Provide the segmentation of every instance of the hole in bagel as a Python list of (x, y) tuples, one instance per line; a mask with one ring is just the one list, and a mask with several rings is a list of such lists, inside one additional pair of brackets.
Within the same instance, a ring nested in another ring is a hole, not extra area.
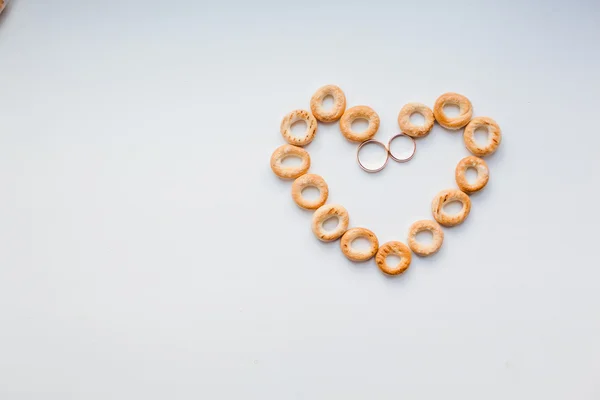
[(333, 108), (334, 103), (334, 99), (333, 96), (329, 95), (328, 95), (323, 98), (322, 104), (321, 106), (323, 110), (328, 112), (332, 110)]
[(444, 213), (448, 215), (456, 215), (460, 213), (463, 207), (463, 205), (460, 201), (456, 200), (449, 202), (444, 205), (443, 208)]
[(339, 218), (336, 216), (332, 216), (324, 221), (322, 225), (324, 230), (328, 232), (334, 231), (337, 227), (339, 223)]
[(394, 269), (397, 268), (400, 263), (402, 259), (400, 256), (393, 254), (386, 256), (386, 263), (389, 267)]
[(446, 116), (450, 118), (456, 117), (460, 115), (460, 108), (458, 105), (454, 104), (445, 104), (443, 107), (443, 111)]
[(369, 126), (369, 122), (367, 119), (363, 118), (356, 118), (351, 124), (351, 128), (353, 132), (357, 133), (361, 133), (367, 130), (368, 126)]
[(350, 247), (351, 245), (352, 250), (362, 252), (368, 251), (371, 249), (371, 245), (369, 241), (365, 238), (361, 237), (358, 237), (352, 241)]
[(433, 242), (433, 233), (428, 230), (423, 230), (425, 231), (418, 232), (415, 238), (418, 243), (425, 245), (431, 245)]
[(409, 119), (410, 119), (411, 124), (415, 125), (416, 126), (423, 126), (425, 123), (425, 119), (423, 115), (417, 112), (411, 114)]
[(293, 137), (302, 138), (306, 135), (306, 131), (308, 126), (305, 120), (299, 120), (294, 122), (293, 122), (290, 127), (290, 131)]
[(285, 167), (299, 167), (302, 163), (302, 159), (296, 156), (289, 156), (284, 158), (281, 161), (281, 165)]
[(473, 184), (476, 182), (478, 174), (476, 169), (471, 167), (468, 167), (465, 173), (465, 177), (467, 181), (469, 184)]
[(304, 199), (313, 202), (311, 201), (316, 201), (318, 200), (320, 196), (320, 192), (318, 188), (311, 186), (309, 186), (302, 189), (301, 194)]
[(482, 147), (486, 146), (489, 142), (489, 132), (487, 128), (485, 127), (478, 127), (474, 132), (473, 137), (474, 135), (474, 140), (477, 145)]

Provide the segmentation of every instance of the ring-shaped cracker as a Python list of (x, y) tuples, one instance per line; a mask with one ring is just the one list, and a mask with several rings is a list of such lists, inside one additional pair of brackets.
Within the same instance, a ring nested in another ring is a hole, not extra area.
[[(437, 194), (432, 203), (432, 212), (436, 221), (442, 225), (449, 227), (457, 225), (461, 223), (466, 219), (470, 212), (471, 204), (469, 196), (461, 191), (456, 189), (447, 189), (449, 190), (444, 190)], [(447, 214), (443, 209), (444, 205), (454, 201), (462, 202), (462, 209), (458, 214), (452, 215)]]
[[(349, 216), (347, 211), (343, 206), (334, 204), (326, 204), (317, 209), (313, 215), (312, 222), (312, 231), (319, 240), (326, 242), (334, 241), (342, 236), (347, 230), (349, 223)], [(334, 230), (330, 231), (326, 231), (323, 226), (323, 222), (333, 217), (338, 217), (338, 224)]]
[[(367, 106), (355, 106), (346, 110), (339, 121), (341, 133), (349, 140), (355, 142), (362, 142), (370, 139), (377, 133), (380, 123), (380, 119), (377, 113), (371, 108)], [(369, 124), (365, 131), (357, 133), (352, 130), (352, 122), (357, 119), (366, 119)]]
[[(431, 131), (435, 121), (433, 111), (427, 106), (423, 104), (415, 102), (411, 102), (403, 106), (398, 115), (398, 123), (401, 130), (406, 135), (417, 138), (425, 136)], [(411, 115), (416, 113), (421, 114), (424, 118), (425, 121), (423, 125), (415, 125), (410, 120)]]
[[(375, 259), (377, 266), (385, 273), (389, 275), (398, 275), (406, 271), (410, 265), (412, 256), (408, 247), (403, 243), (396, 241), (392, 241), (386, 243), (379, 247)], [(390, 255), (395, 255), (402, 258), (397, 266), (392, 267), (388, 264), (386, 258)]]
[[(444, 235), (442, 228), (435, 221), (429, 220), (421, 220), (415, 222), (410, 226), (408, 236), (408, 245), (414, 253), (420, 256), (428, 256), (437, 252), (442, 246)], [(431, 244), (422, 244), (416, 240), (417, 233), (428, 231), (432, 233), (433, 239)]]
[[(338, 86), (332, 85), (327, 85), (318, 89), (311, 99), (310, 104), (311, 111), (316, 119), (322, 122), (336, 122), (343, 114), (346, 107), (346, 98), (342, 90)], [(323, 100), (328, 96), (332, 96), (334, 102), (333, 107), (329, 110), (325, 110), (323, 106)]]
[[(340, 241), (340, 246), (343, 253), (349, 260), (361, 262), (369, 260), (377, 253), (379, 246), (378, 240), (375, 234), (371, 231), (365, 228), (352, 228), (345, 232)], [(370, 246), (369, 250), (361, 251), (353, 249), (351, 245), (353, 241), (358, 238), (364, 238), (369, 242)]]
[[(292, 185), (292, 197), (298, 206), (302, 208), (314, 210), (324, 205), (328, 197), (328, 185), (321, 176), (314, 174), (305, 174), (295, 180)], [(319, 190), (319, 197), (315, 200), (308, 200), (302, 195), (302, 191), (308, 187), (313, 187)]]
[[(305, 146), (312, 142), (316, 134), (318, 124), (314, 116), (306, 110), (294, 110), (286, 115), (283, 119), (280, 126), (280, 131), (284, 139), (290, 144), (298, 146)], [(303, 119), (307, 126), (304, 136), (300, 137), (295, 137), (291, 131), (292, 124)]]
[[(477, 117), (472, 119), (466, 127), (463, 136), (465, 144), (468, 150), (475, 155), (481, 157), (487, 156), (493, 154), (497, 149), (501, 142), (501, 131), (499, 125), (492, 119), (488, 117)], [(478, 145), (475, 141), (474, 134), (477, 129), (482, 127), (487, 129), (488, 133), (488, 142), (485, 146)]]
[[(469, 156), (462, 159), (458, 164), (455, 170), (455, 176), (457, 184), (462, 191), (468, 194), (476, 192), (484, 188), (489, 179), (489, 170), (487, 165), (483, 159), (473, 156)], [(468, 168), (476, 169), (477, 175), (476, 181), (472, 184), (467, 181), (466, 176), (466, 172)]]
[[(271, 156), (270, 163), (271, 168), (278, 177), (285, 179), (294, 179), (299, 177), (307, 172), (310, 166), (310, 157), (307, 151), (299, 147), (291, 145), (282, 145), (275, 150)], [(282, 161), (289, 157), (296, 157), (301, 160), (301, 164), (298, 166), (287, 167), (282, 165)]]
[[(436, 121), (442, 126), (448, 129), (454, 130), (459, 129), (468, 124), (472, 116), (472, 105), (468, 98), (460, 94), (450, 92), (442, 95), (436, 100), (433, 111)], [(443, 109), (445, 105), (455, 105), (459, 107), (459, 115), (454, 117), (447, 117)]]

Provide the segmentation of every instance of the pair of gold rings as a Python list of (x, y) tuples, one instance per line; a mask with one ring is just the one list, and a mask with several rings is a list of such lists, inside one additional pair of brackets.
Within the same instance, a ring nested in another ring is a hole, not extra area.
[[(390, 157), (397, 162), (402, 163), (406, 162), (412, 159), (416, 151), (416, 144), (415, 140), (411, 137), (402, 133), (392, 136), (387, 145), (381, 142), (374, 139), (370, 139), (360, 143), (357, 149), (356, 158), (358, 165), (359, 163), (360, 168), (367, 172), (372, 173), (379, 172), (385, 168)], [(382, 165), (376, 168), (370, 168), (364, 165), (360, 158), (360, 153), (362, 148), (368, 144), (375, 144), (383, 148), (386, 154), (385, 159)], [(412, 149), (409, 155), (405, 157), (401, 157), (394, 155), (391, 149), (391, 145), (393, 141), (400, 137), (404, 137), (409, 139), (412, 143)]]

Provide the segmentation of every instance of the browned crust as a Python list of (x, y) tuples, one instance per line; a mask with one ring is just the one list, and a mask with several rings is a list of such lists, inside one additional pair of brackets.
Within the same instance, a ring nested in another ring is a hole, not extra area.
[[(311, 111), (317, 120), (328, 123), (337, 121), (343, 114), (346, 107), (346, 98), (342, 90), (338, 86), (332, 85), (327, 85), (318, 89), (311, 99), (310, 104)], [(334, 101), (333, 107), (328, 111), (323, 108), (323, 101), (325, 97), (329, 96), (329, 95), (333, 97)]]
[[(471, 204), (469, 196), (457, 189), (448, 189), (440, 192), (434, 199), (432, 203), (432, 212), (435, 219), (439, 224), (449, 227), (457, 225), (461, 223), (466, 219), (470, 212)], [(457, 201), (461, 202), (463, 207), (459, 213), (455, 215), (446, 214), (443, 210), (444, 205), (453, 201)]]
[[(398, 123), (402, 132), (409, 136), (416, 138), (426, 136), (431, 130), (434, 124), (434, 116), (433, 112), (430, 108), (423, 104), (415, 102), (411, 102), (403, 106), (398, 115)], [(425, 121), (422, 126), (414, 125), (410, 120), (411, 114), (418, 113), (424, 117)]]
[[(490, 155), (494, 153), (500, 145), (502, 136), (499, 125), (492, 119), (488, 117), (477, 117), (472, 119), (466, 127), (463, 136), (466, 148), (472, 153), (477, 156), (482, 157)], [(475, 141), (474, 136), (475, 130), (481, 127), (485, 127), (488, 131), (488, 136), (489, 140), (487, 146), (479, 146)]]
[[(321, 176), (314, 174), (305, 174), (295, 180), (292, 185), (292, 197), (296, 204), (302, 208), (314, 210), (324, 205), (328, 197), (328, 186)], [(308, 187), (316, 187), (319, 191), (319, 198), (313, 201), (309, 201), (302, 196), (302, 190)]]
[[(305, 146), (312, 142), (316, 134), (318, 124), (314, 116), (306, 110), (294, 110), (286, 115), (281, 122), (280, 131), (284, 139), (290, 144), (298, 146)], [(291, 126), (295, 121), (303, 120), (307, 123), (307, 128), (303, 137), (299, 138), (293, 135), (291, 131)]]
[[(349, 140), (355, 142), (362, 142), (372, 138), (377, 133), (380, 123), (380, 119), (377, 113), (372, 108), (362, 105), (361, 106), (357, 106), (347, 109), (342, 116), (339, 123), (342, 134)], [(368, 119), (369, 125), (365, 131), (360, 133), (354, 132), (351, 127), (353, 121), (360, 118)]]
[[(457, 184), (462, 191), (468, 194), (476, 192), (484, 188), (488, 182), (489, 178), (489, 170), (487, 165), (483, 159), (473, 156), (469, 156), (462, 159), (458, 164), (455, 170), (455, 176)], [(466, 172), (468, 168), (474, 168), (477, 172), (477, 180), (472, 184), (469, 183), (466, 178)]]
[[(282, 145), (275, 150), (272, 155), (270, 161), (270, 165), (273, 172), (279, 177), (283, 179), (295, 179), (306, 173), (310, 167), (310, 157), (308, 152), (300, 147), (289, 145)], [(294, 167), (286, 167), (282, 165), (282, 161), (286, 158), (292, 156), (300, 158), (302, 161), (301, 165)]]
[[(410, 265), (412, 257), (410, 250), (405, 244), (397, 241), (392, 241), (384, 244), (378, 249), (375, 259), (377, 266), (385, 273), (389, 275), (398, 275), (406, 271)], [(386, 259), (390, 255), (396, 255), (401, 258), (400, 263), (394, 267), (389, 266)]]
[[(442, 246), (444, 235), (442, 228), (435, 221), (429, 220), (420, 220), (413, 223), (409, 229), (408, 238), (408, 245), (414, 253), (420, 256), (428, 256), (437, 252)], [(428, 245), (418, 242), (416, 238), (417, 234), (424, 231), (428, 231), (432, 233), (433, 237), (432, 243)]]
[[(454, 130), (459, 129), (468, 124), (472, 116), (472, 105), (468, 98), (460, 94), (450, 92), (442, 95), (436, 100), (433, 111), (436, 121), (442, 126), (448, 129)], [(442, 108), (446, 105), (457, 105), (460, 110), (460, 114), (455, 117), (447, 117)]]
[[(361, 262), (369, 260), (377, 253), (379, 244), (376, 235), (371, 231), (365, 228), (353, 228), (345, 232), (340, 242), (340, 246), (343, 253), (349, 260)], [(369, 250), (361, 251), (356, 250), (351, 247), (351, 242), (358, 238), (364, 238), (368, 240), (371, 246)]]
[[(336, 240), (342, 236), (347, 230), (349, 223), (349, 216), (347, 211), (343, 206), (335, 204), (326, 204), (317, 209), (313, 215), (311, 228), (314, 234), (320, 241), (328, 242)], [(338, 226), (332, 231), (326, 231), (323, 227), (323, 223), (330, 218), (335, 216), (338, 217)]]

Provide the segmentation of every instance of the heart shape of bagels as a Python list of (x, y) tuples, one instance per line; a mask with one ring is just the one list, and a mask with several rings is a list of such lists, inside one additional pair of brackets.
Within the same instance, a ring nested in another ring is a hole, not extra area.
[[(431, 209), (434, 220), (418, 220), (411, 225), (407, 237), (407, 245), (399, 241), (391, 241), (380, 245), (376, 235), (370, 230), (360, 227), (349, 228), (349, 215), (346, 209), (338, 204), (326, 204), (329, 193), (328, 185), (322, 177), (308, 172), (310, 168), (310, 155), (303, 147), (311, 143), (317, 133), (318, 122), (329, 123), (338, 121), (341, 132), (349, 141), (362, 143), (373, 138), (377, 132), (380, 124), (380, 118), (372, 108), (361, 104), (347, 109), (345, 93), (336, 85), (327, 85), (318, 89), (310, 101), (310, 112), (305, 110), (294, 110), (283, 118), (280, 128), (281, 135), (288, 143), (276, 148), (270, 159), (271, 170), (281, 179), (292, 180), (292, 198), (300, 208), (314, 211), (312, 218), (312, 231), (320, 241), (331, 242), (340, 239), (340, 247), (344, 255), (352, 261), (363, 262), (373, 258), (382, 272), (389, 275), (399, 275), (409, 268), (413, 253), (423, 257), (436, 253), (443, 243), (444, 233), (441, 226), (450, 227), (460, 224), (468, 217), (471, 206), (469, 195), (484, 188), (489, 179), (489, 169), (482, 157), (489, 156), (496, 151), (501, 141), (501, 130), (497, 123), (489, 117), (472, 117), (473, 109), (469, 98), (457, 93), (445, 93), (436, 100), (433, 110), (421, 103), (409, 103), (403, 106), (398, 115), (398, 123), (402, 134), (415, 138), (425, 137), (431, 130), (435, 122), (448, 129), (455, 130), (464, 128), (463, 138), (466, 148), (474, 155), (463, 158), (455, 168), (455, 177), (458, 189), (444, 189), (433, 198)], [(479, 128), (487, 129), (489, 139), (484, 146), (475, 142), (474, 133)], [(307, 126), (303, 135), (299, 137), (292, 134), (291, 125), (300, 120), (305, 121)], [(447, 214), (443, 209), (446, 204), (455, 201), (462, 203), (462, 208), (458, 214)], [(302, 191), (309, 186), (319, 190), (319, 197), (313, 201), (303, 198)], [(416, 235), (424, 231), (430, 231), (434, 239), (429, 245), (417, 242)], [(351, 126), (356, 119), (366, 119), (369, 126), (362, 132), (354, 132)], [(367, 239), (369, 247), (366, 251), (352, 248), (352, 242), (359, 238)], [(451, 117), (447, 116), (444, 111), (446, 104), (459, 107), (459, 115)], [(416, 113), (422, 114), (426, 122), (422, 125), (414, 125), (409, 118)], [(478, 173), (474, 183), (467, 182), (466, 172), (470, 167)], [(331, 218), (338, 218), (337, 226), (331, 230), (324, 229), (324, 223)], [(294, 166), (283, 165), (283, 161), (290, 157), (300, 158), (301, 164)], [(398, 265), (389, 265), (386, 258), (391, 255), (401, 257)], [(333, 98), (333, 107), (327, 110), (323, 106), (323, 100), (329, 96)], [(388, 154), (390, 149), (384, 145)]]

